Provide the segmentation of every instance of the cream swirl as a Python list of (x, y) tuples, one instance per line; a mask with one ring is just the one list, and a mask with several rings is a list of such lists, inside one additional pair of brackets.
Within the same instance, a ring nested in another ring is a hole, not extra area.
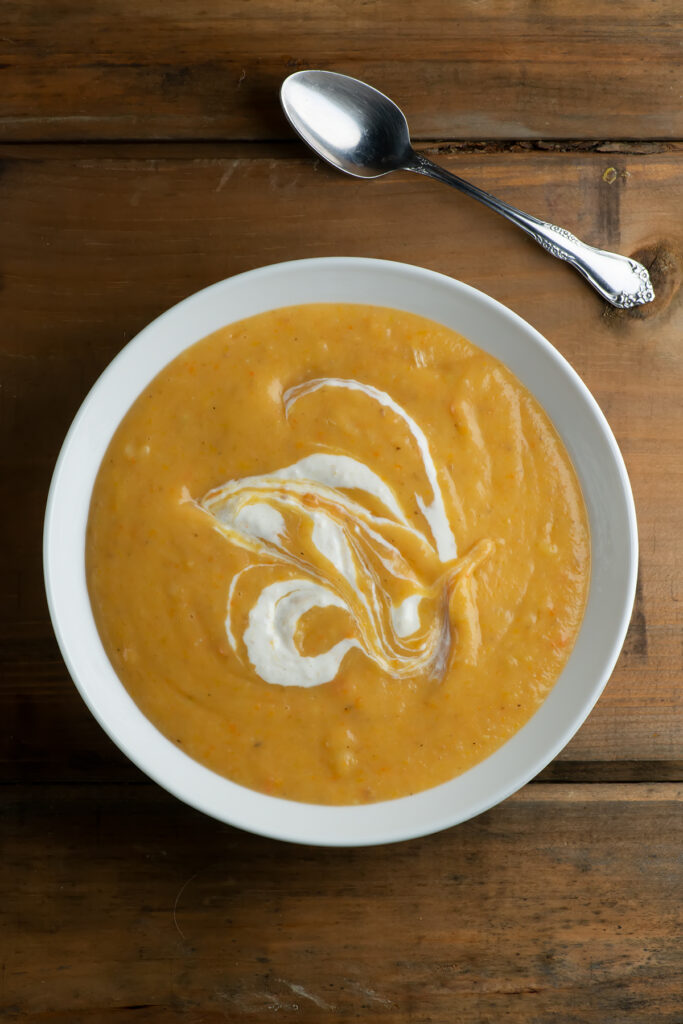
[[(444, 672), (451, 644), (449, 598), (456, 575), (488, 554), (489, 547), (460, 560), (426, 435), (413, 418), (384, 391), (353, 380), (329, 378), (310, 380), (287, 391), (283, 397), (286, 417), (295, 403), (326, 388), (355, 391), (386, 408), (403, 421), (414, 442), (431, 495), (428, 501), (415, 492), (413, 499), (429, 531), (413, 526), (392, 487), (363, 462), (344, 454), (314, 453), (291, 465), (266, 474), (229, 481), (206, 494), (199, 505), (214, 517), (216, 528), (232, 543), (252, 552), (259, 559), (237, 573), (230, 583), (225, 626), (230, 645), (240, 658), (246, 655), (256, 673), (267, 683), (285, 686), (314, 686), (334, 680), (349, 649), (358, 648), (387, 675), (401, 679), (424, 673), (439, 676)], [(298, 639), (304, 618), (314, 609), (339, 608), (348, 615), (348, 632), (324, 652), (309, 657), (302, 653)], [(236, 610), (244, 590), (257, 595), (249, 609), (247, 625), (238, 631)], [(258, 573), (256, 590), (245, 578)]]

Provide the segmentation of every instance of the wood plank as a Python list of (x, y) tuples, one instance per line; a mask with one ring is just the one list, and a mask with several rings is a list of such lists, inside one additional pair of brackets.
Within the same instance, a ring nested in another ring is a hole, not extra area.
[(653, 306), (627, 314), (609, 312), (582, 280), (492, 213), (439, 186), (408, 175), (365, 184), (331, 173), (296, 148), (207, 145), (198, 151), (184, 147), (4, 147), (0, 193), (4, 230), (0, 308), (5, 329), (0, 344), (0, 474), (5, 558), (0, 583), (2, 674), (9, 728), (3, 732), (0, 756), (5, 779), (137, 778), (88, 715), (71, 686), (53, 640), (44, 602), (39, 541), (47, 484), (63, 436), (89, 385), (126, 341), (157, 313), (201, 286), (251, 267), (290, 258), (331, 255), (366, 255), (413, 262), (459, 277), (512, 307), (544, 333), (574, 365), (605, 409), (625, 455), (639, 509), (641, 576), (634, 620), (621, 661), (595, 712), (561, 757), (570, 762), (644, 762), (651, 779), (653, 762), (680, 759), (683, 736), (681, 685), (683, 674), (683, 520), (680, 453), (683, 436), (683, 351), (680, 346), (682, 257), (679, 217), (683, 180), (678, 154), (573, 153), (440, 153), (446, 166), (518, 205), (576, 230), (587, 241), (642, 255), (651, 266), (659, 296)]
[(361, 77), (395, 98), (404, 107), (417, 139), (663, 139), (683, 137), (681, 38), (683, 22), (679, 0), (635, 0), (618, 8), (585, 0), (555, 0), (541, 5), (519, 0), (501, 0), (494, 4), (470, 0), (425, 0), (417, 6), (387, 0), (260, 0), (148, 0), (142, 5), (133, 0), (67, 0), (49, 5), (38, 0), (5, 0), (0, 35), (0, 139), (9, 140), (146, 139), (153, 138), (279, 139), (289, 135), (275, 96), (282, 78), (298, 68), (321, 67)]
[(196, 813), (153, 786), (131, 787), (10, 787), (4, 798), (3, 885), (0, 916), (6, 948), (1, 1005), (3, 1021), (116, 1024), (120, 1022), (207, 1024), (270, 1018), (301, 1021), (382, 1019), (400, 1024), (479, 1024), (487, 1020), (512, 1024), (590, 1024), (680, 1021), (683, 971), (680, 911), (681, 788), (669, 785), (533, 786), (479, 818), (440, 835), (384, 848), (336, 850), (285, 845), (241, 833)]

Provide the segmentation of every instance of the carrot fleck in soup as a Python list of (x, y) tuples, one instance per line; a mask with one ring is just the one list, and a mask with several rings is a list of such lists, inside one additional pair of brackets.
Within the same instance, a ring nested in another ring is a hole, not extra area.
[(94, 486), (87, 535), (87, 578), (93, 610), (104, 647), (119, 677), (145, 715), (188, 755), (244, 786), (294, 800), (334, 804), (367, 803), (414, 793), (450, 779), (490, 755), (526, 722), (547, 696), (567, 660), (581, 623), (588, 588), (590, 543), (582, 496), (570, 459), (543, 409), (505, 366), (448, 328), (411, 314), (372, 306), (316, 304), (278, 309), (223, 328), (189, 348), (162, 370), (131, 407), (112, 439)]

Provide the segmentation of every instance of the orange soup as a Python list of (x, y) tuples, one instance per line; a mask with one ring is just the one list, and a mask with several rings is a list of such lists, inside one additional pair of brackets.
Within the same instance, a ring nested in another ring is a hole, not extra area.
[(160, 373), (131, 407), (111, 441), (94, 486), (87, 535), (87, 583), (101, 640), (119, 677), (145, 715), (188, 755), (240, 784), (284, 798), (330, 804), (363, 803), (407, 795), (450, 779), (490, 755), (525, 723), (546, 697), (566, 663), (580, 626), (588, 588), (590, 544), (583, 498), (569, 457), (544, 410), (506, 367), (451, 330), (411, 314), (372, 306), (314, 304), (275, 310), (226, 327), (189, 348)]

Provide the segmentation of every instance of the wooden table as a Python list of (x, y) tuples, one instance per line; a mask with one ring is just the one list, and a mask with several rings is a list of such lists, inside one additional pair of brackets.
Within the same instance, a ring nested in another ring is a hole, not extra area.
[[(6, 0), (0, 18), (2, 264), (0, 377), (2, 517), (3, 817), (1, 1020), (82, 1024), (322, 1020), (518, 1024), (671, 1024), (682, 1021), (681, 806), (683, 635), (683, 336), (681, 330), (683, 132), (680, 0), (638, 0), (619, 6), (591, 1), (424, 0), (418, 5), (386, 0)], [(255, 838), (200, 816), (149, 782), (114, 748), (83, 706), (61, 661), (47, 616), (41, 573), (41, 525), (49, 477), (66, 428), (91, 383), (130, 337), (163, 309), (204, 285), (251, 267), (297, 257), (342, 254), (404, 260), (445, 272), (486, 291), (528, 319), (573, 363), (606, 412), (627, 461), (639, 515), (641, 563), (636, 607), (623, 655), (600, 703), (571, 744), (537, 781), (488, 814), (438, 836), (386, 848), (347, 851), (301, 848)], [(571, 228), (589, 242), (636, 255), (650, 267), (658, 296), (652, 305), (626, 313), (609, 310), (579, 278), (493, 214), (444, 188), (406, 175), (363, 184), (329, 171), (293, 140), (279, 111), (276, 89), (287, 72), (312, 65), (344, 71), (370, 81), (403, 104), (419, 146), (452, 170), (525, 209)]]

